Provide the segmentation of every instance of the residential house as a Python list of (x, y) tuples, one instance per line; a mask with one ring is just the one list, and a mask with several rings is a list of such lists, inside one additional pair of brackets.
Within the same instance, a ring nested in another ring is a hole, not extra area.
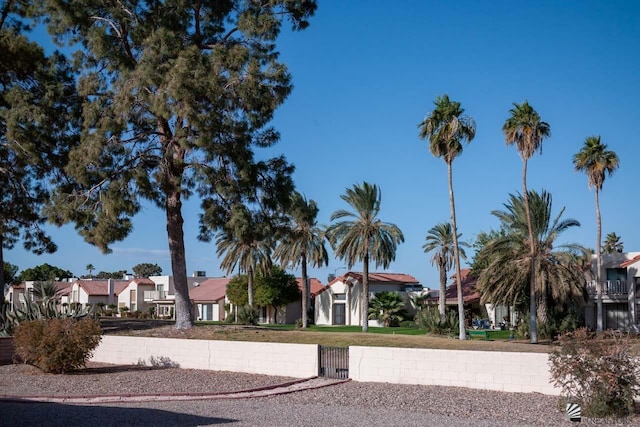
[[(640, 324), (640, 252), (601, 254), (601, 274), (603, 309), (603, 325), (605, 329), (626, 329), (632, 326)], [(588, 274), (587, 281), (587, 290), (589, 298), (585, 308), (585, 325), (592, 328), (597, 328), (597, 305), (596, 282), (593, 274)], [(597, 261), (595, 255), (592, 260), (592, 272), (597, 271)]]
[(224, 321), (226, 317), (225, 305), (228, 301), (226, 296), (227, 285), (231, 279), (227, 278), (210, 278), (203, 281), (189, 290), (189, 296), (192, 302), (193, 315), (196, 320), (217, 321)]
[[(9, 303), (10, 310), (14, 310), (21, 307), (23, 305), (27, 298), (31, 301), (36, 301), (37, 299), (33, 294), (33, 288), (36, 282), (34, 281), (28, 281), (18, 284), (9, 286), (9, 287), (5, 296), (5, 300)], [(68, 301), (71, 290), (72, 282), (70, 281), (57, 281), (53, 283), (56, 287), (59, 299), (61, 304), (70, 301)]]
[[(155, 283), (155, 289), (151, 290), (145, 291), (143, 297), (145, 302), (151, 304), (155, 305), (155, 311), (157, 316), (169, 318), (174, 318), (175, 296), (174, 276), (152, 276), (148, 278)], [(192, 289), (198, 286), (203, 282), (211, 278), (206, 276), (206, 271), (195, 271), (191, 277), (187, 277), (188, 288)]]
[[(476, 290), (477, 276), (471, 275), (471, 269), (464, 267), (461, 271), (461, 282), (464, 310), (465, 308), (465, 323), (466, 327), (478, 326), (473, 324), (474, 320), (481, 320), (479, 326), (484, 328), (498, 328), (502, 326), (506, 327), (517, 320), (517, 314), (515, 310), (503, 305), (484, 304), (484, 308), (480, 302), (481, 294)], [(445, 296), (445, 305), (451, 309), (457, 310), (458, 304), (458, 297), (456, 277), (455, 274), (451, 277), (452, 283), (447, 286)], [(438, 303), (438, 296), (427, 298), (427, 303), (437, 305)]]
[[(323, 288), (313, 294), (315, 301), (315, 324), (320, 325), (361, 325), (361, 317), (362, 273), (354, 272), (348, 272), (343, 275), (333, 279)], [(421, 295), (424, 290), (417, 279), (409, 274), (381, 273), (374, 272), (369, 274), (369, 299), (373, 297), (376, 292), (388, 291), (399, 292), (405, 301), (407, 310), (410, 314), (415, 310), (409, 302), (412, 295)], [(370, 319), (369, 324), (373, 326), (378, 326), (378, 322)]]
[[(293, 324), (297, 321), (302, 318), (302, 307), (301, 300), (299, 299), (282, 307), (275, 307), (271, 306), (258, 308), (259, 314), (259, 323), (278, 324)], [(315, 295), (321, 292), (326, 287), (316, 278), (308, 278), (310, 290), (307, 307), (313, 307)], [(302, 278), (298, 277), (296, 280), (301, 293), (303, 283)]]
[(155, 306), (144, 299), (144, 292), (155, 290), (156, 285), (153, 281), (147, 278), (134, 278), (136, 279), (129, 280), (127, 285), (123, 288), (116, 291), (118, 309), (121, 309), (126, 306), (131, 313), (138, 311), (145, 313), (147, 313), (151, 307)]
[(111, 279), (103, 280), (81, 279), (73, 282), (69, 300), (69, 304), (79, 303), (85, 307), (87, 304), (94, 305), (101, 303), (105, 305), (118, 305), (118, 294), (124, 290), (129, 284), (129, 280), (119, 280)]

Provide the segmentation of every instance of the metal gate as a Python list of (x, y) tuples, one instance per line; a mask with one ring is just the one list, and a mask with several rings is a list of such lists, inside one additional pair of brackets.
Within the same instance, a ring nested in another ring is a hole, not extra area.
[(348, 347), (333, 347), (319, 346), (319, 376), (328, 378), (347, 379), (349, 378), (349, 351)]

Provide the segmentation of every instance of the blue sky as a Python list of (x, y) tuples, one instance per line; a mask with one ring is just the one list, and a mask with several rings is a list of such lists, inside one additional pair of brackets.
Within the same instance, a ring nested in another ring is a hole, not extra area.
[[(432, 109), (435, 97), (447, 93), (477, 121), (477, 135), (453, 165), (458, 226), (464, 240), (472, 241), (478, 233), (498, 226), (490, 211), (501, 208), (510, 193), (521, 191), (521, 160), (515, 148), (506, 146), (501, 128), (513, 103), (527, 100), (551, 126), (551, 137), (544, 141), (542, 155), (537, 154), (529, 161), (528, 188), (549, 191), (553, 196), (554, 213), (566, 206), (565, 217), (578, 219), (583, 225), (560, 236), (559, 242), (577, 242), (595, 248), (596, 223), (593, 191), (588, 189), (586, 175), (573, 171), (572, 158), (588, 136), (597, 135), (621, 158), (621, 168), (605, 182), (601, 198), (603, 236), (613, 231), (622, 237), (626, 251), (640, 251), (637, 192), (638, 172), (633, 162), (640, 158), (638, 135), (634, 130), (640, 120), (640, 3), (633, 1), (566, 1), (560, 2), (490, 1), (404, 1), (391, 8), (389, 1), (320, 1), (318, 11), (307, 30), (296, 34), (284, 30), (278, 47), (293, 76), (294, 92), (278, 111), (273, 124), (281, 133), (281, 143), (259, 155), (284, 154), (297, 167), (294, 176), (299, 191), (319, 203), (319, 224), (328, 224), (331, 212), (348, 206), (339, 198), (346, 188), (367, 180), (382, 187), (381, 219), (398, 225), (406, 236), (389, 271), (414, 275), (423, 285), (436, 289), (439, 275), (422, 249), (427, 229), (450, 218), (445, 163), (429, 154), (426, 142), (419, 139), (417, 126)], [(163, 212), (148, 204), (134, 221), (135, 230), (126, 240), (112, 244), (113, 254), (104, 255), (81, 239), (72, 226), (49, 228), (60, 249), (55, 254), (36, 256), (18, 248), (5, 252), (5, 259), (23, 269), (47, 262), (81, 275), (89, 262), (99, 271), (129, 270), (140, 262), (158, 263), (168, 275), (171, 271)], [(197, 242), (199, 201), (192, 198), (184, 210), (188, 273), (203, 269), (211, 276), (222, 275), (214, 244)], [(309, 273), (326, 283), (327, 273), (344, 273), (346, 264), (330, 255), (330, 266)]]

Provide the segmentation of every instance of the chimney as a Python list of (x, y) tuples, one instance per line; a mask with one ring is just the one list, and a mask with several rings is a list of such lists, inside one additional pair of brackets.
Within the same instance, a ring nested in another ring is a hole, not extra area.
[(115, 291), (114, 284), (114, 280), (110, 278), (107, 280), (108, 296), (108, 300), (107, 304), (109, 305), (114, 303), (114, 296)]
[(328, 274), (327, 280), (328, 282), (329, 283), (335, 279), (335, 274)]

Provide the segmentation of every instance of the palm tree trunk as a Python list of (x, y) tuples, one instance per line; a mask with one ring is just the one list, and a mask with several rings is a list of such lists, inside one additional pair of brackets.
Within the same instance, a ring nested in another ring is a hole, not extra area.
[(543, 324), (547, 322), (548, 318), (548, 307), (546, 299), (546, 296), (542, 295), (540, 295), (537, 301), (537, 319)]
[(597, 266), (596, 269), (596, 282), (597, 304), (597, 333), (602, 332), (604, 328), (603, 323), (603, 311), (602, 292), (601, 269), (601, 215), (599, 205), (599, 191), (597, 187), (595, 189), (595, 200), (597, 223), (597, 234), (596, 257)]
[(440, 282), (439, 305), (440, 323), (443, 324), (446, 319), (445, 313), (446, 295), (446, 278), (447, 280), (446, 273), (447, 273), (446, 268), (446, 263), (441, 263), (439, 266)]
[[(362, 282), (361, 310), (362, 332), (368, 332), (368, 316), (369, 294), (369, 257), (368, 253), (364, 255), (363, 264), (363, 284)], [(365, 246), (368, 248), (368, 244)]]
[(448, 180), (452, 230), (454, 246), (454, 255), (456, 275), (456, 284), (458, 299), (459, 338), (461, 341), (466, 339), (465, 319), (464, 310), (464, 304), (462, 291), (460, 262), (458, 241), (457, 234), (457, 226), (456, 222), (455, 205), (452, 178), (452, 161), (447, 162), (448, 170)]
[(537, 323), (535, 277), (535, 246), (529, 205), (527, 185), (526, 181), (527, 171), (527, 162), (526, 158), (523, 158), (523, 175), (522, 179), (523, 187), (523, 197), (526, 213), (528, 231), (529, 235), (530, 253), (530, 296), (529, 294), (530, 302), (530, 343), (534, 344), (538, 342)]
[(254, 305), (253, 279), (253, 267), (251, 266), (250, 265), (247, 271), (247, 287), (248, 303), (249, 307), (253, 309)]
[(301, 297), (302, 303), (302, 327), (303, 329), (308, 327), (308, 315), (307, 317), (308, 306), (307, 301), (308, 303), (309, 288), (308, 284), (307, 269), (306, 255), (304, 252), (301, 257), (302, 279), (302, 293)]

